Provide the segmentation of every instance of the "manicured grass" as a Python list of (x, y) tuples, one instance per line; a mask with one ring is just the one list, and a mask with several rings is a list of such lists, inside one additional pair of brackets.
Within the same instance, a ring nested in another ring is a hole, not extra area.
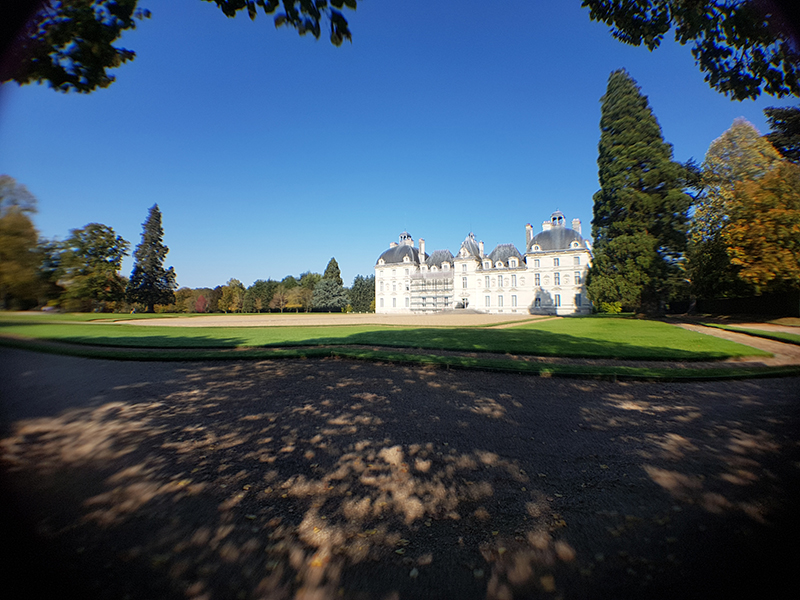
[(712, 326), (722, 329), (734, 332), (742, 333), (757, 337), (779, 341), (793, 344), (800, 345), (800, 333), (792, 333), (776, 331), (766, 331), (758, 329), (743, 328), (734, 326), (715, 324), (714, 325), (708, 324)]
[(124, 324), (44, 322), (38, 319), (6, 319), (0, 314), (0, 333), (70, 343), (135, 348), (197, 349), (305, 346), (356, 345), (546, 356), (648, 360), (674, 360), (687, 361), (714, 360), (743, 356), (770, 356), (763, 351), (717, 338), (688, 331), (660, 322), (633, 319), (581, 318), (529, 323), (507, 329), (471, 328), (409, 328), (372, 325), (349, 326), (247, 327), (200, 327), (185, 328), (150, 326), (133, 326)]

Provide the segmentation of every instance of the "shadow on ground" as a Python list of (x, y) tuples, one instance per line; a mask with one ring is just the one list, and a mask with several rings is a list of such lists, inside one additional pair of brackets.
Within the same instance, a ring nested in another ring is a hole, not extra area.
[(18, 547), (11, 565), (32, 596), (72, 590), (86, 598), (238, 598), (664, 598), (780, 597), (799, 560), (796, 516), (799, 469), (797, 379), (687, 384), (576, 382), (470, 372), (452, 372), (328, 359), (219, 363), (120, 363), (0, 350), (3, 428), (2, 457), (6, 514), (16, 513), (7, 533)]

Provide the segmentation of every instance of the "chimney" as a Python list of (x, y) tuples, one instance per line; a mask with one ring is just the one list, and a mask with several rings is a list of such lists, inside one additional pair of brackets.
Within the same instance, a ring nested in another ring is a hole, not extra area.
[(419, 240), (419, 249), (420, 261), (423, 261), (425, 258), (425, 241), (422, 237)]
[(543, 221), (542, 225), (542, 229), (543, 231), (547, 231), (551, 229), (552, 225), (550, 221), (548, 219), (547, 221)]
[(484, 256), (484, 243), (485, 242), (481, 241), (479, 243), (479, 253), (481, 258), (485, 257)]
[(572, 229), (578, 233), (579, 234), (581, 234), (581, 223), (580, 219), (576, 218), (575, 217), (572, 221)]
[(529, 222), (527, 225), (526, 223), (526, 247), (529, 245), (533, 236), (533, 230), (532, 226)]
[(396, 242), (390, 242), (390, 248), (394, 248), (398, 246), (398, 243)]

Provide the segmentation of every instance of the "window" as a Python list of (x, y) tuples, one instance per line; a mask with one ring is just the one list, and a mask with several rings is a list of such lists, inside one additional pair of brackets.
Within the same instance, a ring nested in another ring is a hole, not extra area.
[(512, 275), (511, 278), (511, 285), (512, 287), (516, 287), (517, 283), (517, 277), (516, 275)]
[(575, 305), (576, 307), (580, 307), (582, 298), (581, 299), (581, 294), (576, 294), (575, 297)]
[(540, 260), (538, 259), (534, 259), (534, 266), (535, 268), (539, 268), (540, 266)]
[(511, 305), (512, 307), (516, 307), (517, 305), (517, 297), (516, 295), (512, 295), (511, 298)]
[(514, 268), (518, 267), (518, 263), (517, 259), (513, 258), (509, 259), (509, 267)]
[(384, 290), (384, 283), (381, 281), (379, 285), (380, 289), (380, 292), (383, 292)]
[(485, 287), (488, 288), (490, 287), (490, 278), (491, 277), (487, 276), (485, 278)]
[(409, 270), (410, 269), (406, 268), (404, 273), (407, 278), (409, 275)]
[(575, 285), (580, 285), (581, 283), (581, 273), (579, 272), (575, 272), (574, 275), (574, 281)]
[(581, 264), (580, 260), (580, 256), (575, 256), (574, 258), (573, 256), (573, 261), (574, 265), (579, 265)]
[(554, 285), (560, 285), (560, 273), (555, 273), (554, 276)]
[(421, 300), (421, 304), (423, 308), (426, 306), (426, 297), (422, 297)]
[(491, 262), (489, 261), (484, 261), (483, 264), (483, 268), (486, 269), (490, 269), (491, 267)]
[(379, 305), (382, 309), (384, 306), (384, 298), (380, 298), (379, 301)]
[(560, 307), (561, 305), (561, 298), (559, 294), (556, 294), (554, 299), (554, 303), (556, 307)]
[(504, 278), (502, 277), (498, 277), (497, 283), (498, 281), (498, 287), (502, 288), (504, 284)]
[(560, 266), (560, 263), (559, 258), (554, 258), (553, 265), (556, 267)]
[(392, 298), (392, 304), (393, 308), (396, 307), (396, 298)]
[(395, 277), (396, 275), (396, 269), (392, 269), (392, 277)]
[(467, 264), (465, 263), (463, 264), (462, 265), (462, 272), (466, 272), (467, 270)]
[(405, 300), (405, 307), (408, 308), (409, 306), (409, 298), (406, 297)]
[(462, 288), (466, 289), (468, 287), (467, 282), (467, 277), (462, 277)]
[(392, 286), (392, 291), (395, 292), (396, 292), (396, 283), (393, 283)]
[(536, 286), (540, 286), (540, 273), (539, 275), (538, 273), (534, 275), (534, 285)]
[(488, 295), (486, 296), (485, 297), (485, 307), (490, 307), (490, 296)]
[(534, 307), (536, 308), (540, 308), (541, 306), (541, 298), (537, 297), (536, 296), (534, 303)]
[(497, 303), (498, 307), (503, 307), (503, 297), (502, 295), (498, 295), (497, 299)]

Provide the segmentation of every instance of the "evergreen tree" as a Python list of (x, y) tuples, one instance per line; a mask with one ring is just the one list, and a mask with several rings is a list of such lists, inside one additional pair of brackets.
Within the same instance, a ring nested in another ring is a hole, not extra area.
[(328, 279), (324, 278), (316, 285), (313, 292), (312, 303), (314, 308), (324, 310), (329, 312), (338, 311), (345, 308), (348, 303), (348, 296), (342, 285), (338, 284), (332, 279)]
[(126, 290), (129, 302), (144, 304), (147, 312), (154, 312), (155, 304), (170, 304), (175, 301), (174, 290), (177, 286), (175, 273), (173, 267), (164, 268), (164, 261), (169, 250), (163, 243), (163, 230), (161, 222), (161, 213), (157, 204), (149, 209), (149, 215), (143, 226), (142, 240), (134, 252), (134, 267)]
[(660, 126), (636, 83), (624, 69), (610, 74), (606, 93), (602, 99), (598, 164), (601, 188), (594, 196), (594, 209), (592, 222), (595, 254), (588, 285), (590, 298), (595, 302), (621, 303), (625, 307), (649, 313), (660, 312), (680, 279), (680, 264), (686, 244), (686, 217), (691, 198), (682, 190), (687, 169), (672, 160), (672, 146), (664, 142)]
[(371, 312), (375, 309), (371, 308), (375, 298), (375, 276), (371, 275), (367, 277), (357, 275), (354, 279), (353, 283), (349, 291), (350, 302), (354, 311), (359, 312)]
[(338, 264), (335, 258), (331, 258), (326, 268), (322, 277), (324, 279), (330, 279), (335, 281), (339, 286), (343, 286), (343, 282)]

